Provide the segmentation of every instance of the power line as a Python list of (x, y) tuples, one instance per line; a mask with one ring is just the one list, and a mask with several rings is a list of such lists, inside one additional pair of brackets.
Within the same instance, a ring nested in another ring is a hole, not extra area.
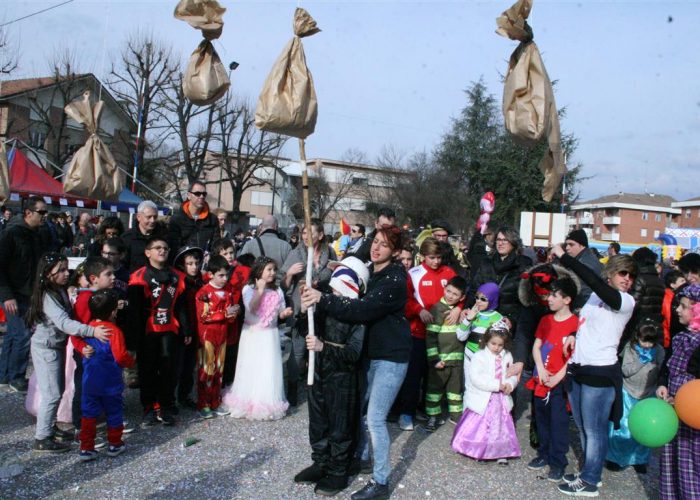
[(13, 20), (0, 24), (0, 28), (14, 23), (34, 16), (56, 8), (69, 3), (73, 2), (75, 0), (66, 0), (66, 1), (35, 12)]

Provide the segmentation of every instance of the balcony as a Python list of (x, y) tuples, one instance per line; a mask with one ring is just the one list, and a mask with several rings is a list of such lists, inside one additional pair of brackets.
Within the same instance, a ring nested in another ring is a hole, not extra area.
[(594, 219), (592, 215), (588, 214), (589, 215), (580, 216), (578, 219), (578, 224), (583, 225), (590, 225), (594, 224)]
[(620, 234), (618, 233), (602, 233), (601, 238), (602, 240), (606, 241), (610, 241), (619, 242), (620, 238)]
[(603, 224), (606, 225), (620, 225), (621, 223), (621, 217), (617, 216), (611, 216), (609, 217), (604, 217), (603, 220)]
[(570, 216), (566, 218), (566, 221), (567, 227), (571, 227), (576, 226), (577, 222), (577, 219), (574, 217), (570, 217)]

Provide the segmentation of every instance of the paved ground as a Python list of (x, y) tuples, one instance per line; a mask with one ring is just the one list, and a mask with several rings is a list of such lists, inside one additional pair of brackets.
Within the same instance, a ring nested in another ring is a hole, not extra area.
[[(21, 464), (24, 470), (16, 477), (0, 480), (0, 498), (193, 498), (314, 498), (313, 487), (293, 484), (293, 475), (310, 463), (307, 436), (307, 414), (305, 406), (283, 420), (272, 422), (252, 422), (236, 420), (229, 417), (205, 421), (196, 419), (193, 412), (182, 412), (178, 426), (170, 428), (160, 426), (146, 431), (138, 430), (128, 437), (127, 453), (112, 459), (103, 455), (97, 461), (85, 464), (78, 462), (77, 451), (57, 456), (35, 455), (30, 450), (33, 438), (34, 420), (24, 411), (23, 398), (17, 393), (0, 393), (0, 466), (15, 463)], [(562, 498), (555, 486), (524, 467), (535, 454), (527, 445), (527, 419), (523, 418), (518, 429), (524, 456), (505, 467), (494, 464), (480, 464), (453, 453), (449, 446), (453, 426), (448, 423), (432, 436), (421, 431), (402, 432), (391, 423), (393, 472), (391, 478), (394, 498), (460, 498), (537, 499)], [(600, 498), (656, 498), (656, 462), (648, 476), (639, 476), (631, 470), (613, 474), (605, 471)], [(138, 410), (137, 392), (132, 390), (127, 393), (127, 417), (136, 421)], [(358, 476), (340, 498), (344, 498), (364, 484), (369, 476)], [(197, 437), (200, 442), (185, 449), (182, 444), (188, 437)], [(570, 461), (576, 463), (572, 451)]]

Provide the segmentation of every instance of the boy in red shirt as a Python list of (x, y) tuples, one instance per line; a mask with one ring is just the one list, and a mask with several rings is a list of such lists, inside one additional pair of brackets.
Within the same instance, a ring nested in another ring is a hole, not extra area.
[(532, 470), (540, 470), (549, 464), (549, 473), (547, 479), (553, 482), (561, 481), (568, 463), (566, 457), (569, 445), (569, 421), (566, 405), (566, 399), (562, 382), (566, 373), (568, 358), (563, 351), (563, 338), (576, 333), (579, 325), (577, 316), (572, 313), (570, 307), (577, 294), (577, 284), (569, 277), (562, 277), (552, 282), (550, 294), (547, 299), (549, 308), (553, 314), (547, 314), (540, 320), (535, 334), (536, 338), (532, 352), (536, 367), (533, 373), (533, 378), (527, 382), (526, 387), (534, 391), (535, 420), (537, 424), (537, 432), (540, 444), (536, 456), (527, 466)]
[(452, 309), (445, 318), (433, 318), (429, 310), (443, 298), (445, 285), (457, 274), (450, 267), (443, 265), (439, 243), (435, 238), (427, 237), (421, 245), (419, 251), (424, 261), (419, 265), (410, 269), (408, 273), (408, 298), (405, 310), (406, 316), (410, 323), (412, 342), (412, 348), (407, 373), (397, 399), (397, 409), (400, 414), (399, 419), (400, 428), (404, 430), (414, 430), (413, 419), (420, 400), (420, 391), (423, 381), (427, 375), (426, 336), (426, 324), (446, 322), (447, 325), (456, 325), (463, 306), (462, 302)]
[(116, 291), (103, 288), (92, 293), (88, 302), (90, 313), (94, 320), (90, 322), (90, 326), (104, 326), (110, 329), (111, 335), (108, 342), (103, 342), (93, 338), (84, 338), (84, 342), (90, 345), (93, 352), (82, 360), (83, 369), (82, 386), (82, 416), (80, 436), (80, 461), (89, 461), (98, 458), (95, 449), (96, 419), (105, 413), (107, 422), (107, 434), (109, 445), (107, 456), (114, 457), (125, 451), (125, 446), (122, 440), (123, 424), (123, 399), (122, 394), (124, 387), (122, 372), (123, 367), (133, 366), (135, 361), (128, 353), (122, 332), (115, 323), (120, 295)]
[[(95, 291), (105, 289), (111, 289), (114, 285), (115, 277), (113, 265), (108, 259), (101, 257), (87, 257), (83, 263), (84, 274), (89, 283), (89, 289), (80, 291), (73, 307), (75, 319), (87, 325), (93, 319), (89, 307), (89, 301)], [(72, 420), (75, 430), (75, 439), (78, 440), (82, 422), (82, 406), (83, 355), (92, 354), (93, 348), (86, 343), (82, 337), (70, 336), (70, 340), (74, 348), (73, 355), (76, 365), (74, 376), (74, 391), (72, 403)], [(98, 442), (98, 447), (104, 446), (104, 442), (101, 438)]]
[(228, 281), (228, 274), (231, 267), (223, 256), (212, 256), (209, 261), (208, 268), (210, 276), (210, 281), (198, 291), (195, 298), (197, 313), (197, 326), (199, 342), (197, 370), (197, 380), (198, 396), (197, 407), (201, 417), (207, 419), (216, 416), (224, 416), (230, 413), (227, 408), (221, 406), (221, 393), (223, 369), (226, 358), (227, 340), (231, 323), (235, 320), (239, 310), (239, 306), (233, 302), (233, 294)]

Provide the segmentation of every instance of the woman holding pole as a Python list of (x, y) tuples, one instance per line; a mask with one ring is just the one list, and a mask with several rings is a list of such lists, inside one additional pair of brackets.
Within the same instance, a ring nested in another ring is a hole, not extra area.
[[(362, 298), (352, 299), (336, 296), (306, 287), (302, 295), (302, 302), (306, 308), (315, 305), (327, 314), (343, 322), (367, 324), (366, 342), (369, 365), (367, 376), (367, 387), (364, 399), (367, 406), (367, 424), (374, 462), (373, 467), (373, 477), (364, 488), (352, 495), (353, 500), (360, 500), (389, 497), (388, 481), (390, 470), (389, 454), (390, 440), (386, 422), (387, 415), (406, 374), (411, 348), (410, 328), (404, 314), (407, 297), (405, 268), (395, 261), (401, 251), (402, 233), (397, 226), (389, 226), (378, 230), (371, 247), (370, 277), (366, 293)], [(362, 459), (366, 463), (370, 458), (369, 445), (364, 428), (361, 445)]]

